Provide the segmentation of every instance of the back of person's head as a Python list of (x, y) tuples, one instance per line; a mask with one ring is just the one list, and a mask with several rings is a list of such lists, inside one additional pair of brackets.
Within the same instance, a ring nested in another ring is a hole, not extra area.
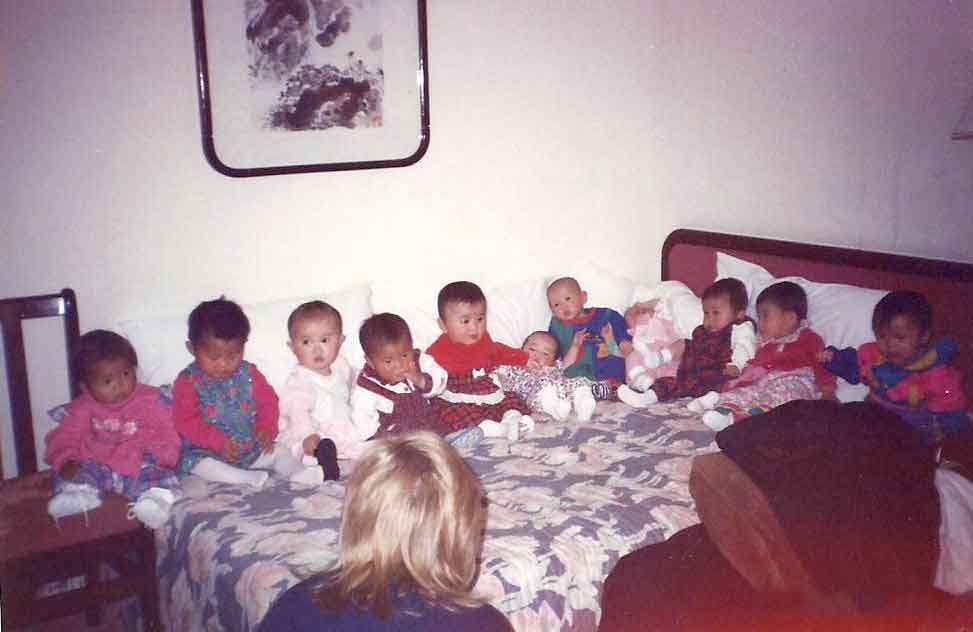
[(200, 303), (191, 312), (188, 319), (188, 339), (194, 346), (199, 344), (205, 336), (211, 336), (224, 340), (240, 340), (246, 343), (250, 332), (250, 323), (242, 308), (236, 303), (222, 297)]
[(287, 322), (287, 327), (289, 336), (293, 337), (295, 325), (305, 319), (322, 318), (328, 318), (332, 319), (336, 322), (339, 334), (343, 329), (343, 324), (340, 312), (334, 307), (325, 301), (317, 300), (314, 300), (303, 303), (295, 308), (289, 316)]
[(95, 365), (106, 360), (121, 358), (125, 360), (133, 367), (138, 367), (138, 361), (135, 349), (127, 339), (116, 333), (108, 330), (96, 329), (85, 333), (77, 340), (72, 353), (72, 360), (79, 379), (83, 382), (87, 382), (91, 371)]
[(437, 306), (440, 319), (445, 319), (446, 315), (446, 307), (451, 304), (458, 303), (464, 303), (473, 304), (486, 303), (486, 298), (480, 287), (474, 283), (467, 281), (456, 281), (445, 285), (440, 291), (437, 298)]
[(922, 293), (914, 291), (901, 290), (888, 293), (877, 303), (873, 311), (872, 322), (872, 330), (877, 333), (885, 329), (895, 317), (904, 317), (909, 319), (921, 334), (928, 334), (932, 328), (933, 314), (931, 305)]
[(701, 298), (704, 300), (715, 298), (726, 298), (730, 304), (731, 310), (735, 313), (747, 310), (748, 298), (746, 287), (741, 280), (734, 278), (724, 278), (716, 281), (705, 289)]
[(479, 571), (478, 564), (486, 515), (485, 499), (479, 481), (458, 453), (439, 436), (428, 431), (387, 436), (374, 440), (358, 460), (347, 484), (341, 528), (339, 563), (332, 582), (319, 589), (317, 601), (327, 610), (340, 610), (351, 603), (370, 610), (383, 619), (391, 613), (395, 593), (415, 592), (430, 603), (451, 607), (481, 603), (471, 593)]
[(359, 341), (366, 356), (370, 357), (385, 345), (407, 339), (411, 342), (411, 332), (405, 320), (398, 315), (386, 312), (373, 315), (364, 321), (359, 330)]
[(791, 312), (797, 315), (799, 321), (807, 318), (808, 305), (806, 293), (800, 285), (789, 281), (780, 281), (769, 286), (759, 293), (756, 303), (758, 306), (766, 301), (771, 303), (784, 312)]

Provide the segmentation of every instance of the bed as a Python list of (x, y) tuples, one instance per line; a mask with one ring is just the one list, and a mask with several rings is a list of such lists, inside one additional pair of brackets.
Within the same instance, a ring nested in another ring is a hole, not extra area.
[[(711, 432), (679, 401), (637, 411), (620, 403), (602, 402), (589, 423), (542, 421), (528, 439), (514, 444), (494, 439), (462, 453), (484, 484), (490, 505), (481, 576), (476, 588), (509, 617), (516, 630), (595, 630), (600, 616), (600, 588), (606, 576), (622, 554), (657, 541), (699, 521), (687, 488), (692, 456), (717, 450)], [(189, 478), (169, 523), (156, 533), (163, 619), (170, 630), (253, 630), (277, 595), (309, 574), (328, 567), (335, 559), (343, 482), (330, 482), (316, 488), (278, 481), (256, 491)], [(973, 348), (969, 324), (973, 319), (973, 265), (689, 230), (676, 230), (663, 245), (662, 279), (682, 282), (698, 294), (720, 272), (734, 271), (745, 276), (750, 292), (780, 276), (801, 275), (811, 296), (812, 312), (816, 301), (827, 306), (817, 311), (821, 319), (840, 301), (860, 310), (858, 328), (838, 327), (829, 342), (851, 343), (868, 334), (869, 308), (882, 294), (867, 289), (915, 288), (926, 292), (936, 308), (937, 332), (948, 331), (959, 339), (958, 365), (969, 370)]]

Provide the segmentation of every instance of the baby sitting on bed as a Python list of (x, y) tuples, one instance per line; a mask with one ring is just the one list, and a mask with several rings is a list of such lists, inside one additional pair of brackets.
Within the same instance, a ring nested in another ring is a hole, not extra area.
[(568, 377), (584, 377), (593, 381), (593, 392), (596, 399), (615, 399), (617, 387), (625, 382), (625, 359), (632, 351), (632, 342), (624, 317), (613, 309), (607, 308), (586, 307), (588, 296), (577, 280), (571, 277), (561, 277), (552, 282), (547, 288), (547, 297), (552, 316), (548, 332), (555, 337), (563, 354), (564, 373)]
[(558, 420), (565, 420), (570, 414), (573, 406), (578, 421), (589, 421), (595, 411), (596, 403), (592, 393), (592, 381), (583, 377), (565, 377), (559, 356), (557, 339), (548, 332), (535, 331), (525, 339), (522, 349), (527, 352), (532, 362), (531, 366), (504, 365), (496, 368), (493, 373), (504, 390), (517, 393), (534, 410), (539, 410)]
[(357, 379), (351, 395), (352, 418), (359, 434), (367, 438), (424, 430), (443, 435), (447, 442), (458, 447), (474, 446), (482, 440), (484, 433), (477, 425), (455, 430), (438, 416), (429, 401), (445, 390), (448, 377), (446, 371), (429, 355), (414, 348), (411, 332), (405, 320), (396, 314), (380, 313), (367, 318), (359, 329), (359, 340), (366, 358), (365, 364)]
[(949, 364), (956, 348), (955, 342), (948, 337), (931, 343), (932, 309), (927, 299), (920, 293), (912, 291), (896, 291), (888, 294), (879, 301), (873, 311), (872, 326), (877, 341), (865, 343), (857, 349), (828, 347), (821, 355), (825, 368), (853, 384), (863, 382), (869, 386), (869, 399), (895, 412), (920, 433), (925, 443), (934, 444), (972, 428), (973, 422), (966, 412), (966, 402), (960, 373)]
[(289, 375), (280, 396), (279, 432), (275, 441), (307, 466), (290, 480), (312, 484), (328, 480), (338, 480), (340, 473), (337, 458), (354, 459), (363, 451), (365, 438), (352, 422), (349, 401), (355, 374), (348, 362), (339, 354), (344, 339), (341, 313), (328, 303), (317, 300), (299, 305), (289, 316), (287, 325), (289, 337), (288, 346), (299, 362)]
[(746, 317), (747, 292), (742, 282), (732, 277), (718, 280), (706, 288), (702, 295), (703, 322), (693, 330), (691, 338), (657, 352), (663, 361), (678, 360), (679, 365), (675, 375), (653, 379), (646, 372), (637, 373), (630, 383), (619, 388), (619, 399), (633, 407), (644, 407), (659, 401), (667, 401), (684, 397), (697, 397), (720, 388), (725, 382), (740, 375), (747, 362), (753, 357), (756, 344), (756, 335), (752, 321)]
[(302, 461), (274, 442), (278, 432), (278, 398), (273, 388), (257, 367), (243, 359), (244, 349), (250, 333), (250, 321), (238, 304), (223, 297), (200, 303), (189, 315), (187, 349), (194, 358), (193, 362), (179, 373), (173, 385), (173, 416), (176, 428), (182, 438), (182, 451), (178, 469), (181, 474), (194, 474), (210, 481), (262, 487), (269, 478), (268, 467), (280, 476), (289, 477), (304, 469)]
[(767, 411), (790, 401), (801, 399), (819, 399), (824, 394), (833, 398), (836, 380), (820, 363), (819, 355), (824, 349), (823, 340), (807, 323), (807, 297), (802, 287), (789, 281), (782, 281), (766, 287), (757, 297), (757, 312), (758, 346), (754, 357), (748, 362), (740, 375), (724, 384), (719, 392), (711, 391), (690, 403), (690, 409), (705, 410), (702, 421), (710, 428), (719, 431), (733, 423)]
[(529, 407), (517, 394), (505, 391), (488, 373), (502, 364), (526, 365), (530, 361), (527, 352), (493, 341), (486, 329), (486, 297), (476, 284), (466, 281), (457, 281), (446, 285), (440, 291), (437, 299), (438, 323), (443, 333), (426, 351), (448, 374), (446, 389), (431, 401), (437, 415), (454, 430), (478, 425), (486, 437), (505, 437), (514, 442), (534, 427), (534, 421), (529, 415)]

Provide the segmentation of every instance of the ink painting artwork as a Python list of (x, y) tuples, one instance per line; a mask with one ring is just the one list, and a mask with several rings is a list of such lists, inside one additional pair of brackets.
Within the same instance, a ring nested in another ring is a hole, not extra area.
[(404, 166), (419, 161), (428, 146), (429, 130), (425, 12), (425, 1), (387, 0), (192, 0), (203, 147), (207, 160), (220, 173), (237, 177)]

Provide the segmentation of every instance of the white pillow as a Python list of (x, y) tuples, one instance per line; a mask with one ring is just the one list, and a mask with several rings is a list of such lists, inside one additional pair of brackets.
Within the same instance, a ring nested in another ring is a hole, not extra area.
[[(414, 282), (407, 285), (400, 282), (372, 283), (372, 304), (374, 313), (393, 313), (403, 318), (408, 325), (412, 334), (414, 347), (424, 351), (442, 333), (437, 322), (436, 298), (439, 290), (432, 282), (422, 279), (413, 279)], [(353, 342), (360, 348), (356, 330)]]
[(486, 291), (488, 314), (487, 324), (491, 336), (494, 340), (519, 349), (528, 335), (538, 330), (547, 330), (550, 324), (551, 314), (546, 295), (548, 280), (544, 278), (537, 278), (506, 285)]
[[(587, 292), (588, 296), (586, 307), (608, 307), (622, 314), (630, 305), (635, 288), (640, 285), (636, 281), (614, 273), (590, 261), (584, 261), (570, 267), (562, 276), (571, 276), (577, 280), (583, 291)], [(545, 289), (545, 303), (546, 301), (546, 287)]]
[[(760, 292), (768, 286), (779, 281), (791, 281), (801, 286), (808, 295), (808, 320), (811, 326), (824, 340), (825, 345), (839, 348), (858, 347), (862, 344), (874, 340), (871, 322), (873, 310), (878, 301), (887, 294), (888, 290), (878, 290), (849, 285), (813, 282), (801, 277), (776, 278), (761, 266), (723, 253), (717, 252), (717, 278), (733, 277), (742, 281), (747, 289), (749, 300), (748, 312), (752, 318), (756, 318), (756, 299)], [(862, 400), (867, 393), (867, 388), (862, 385), (853, 386), (839, 379), (838, 397), (842, 401)]]
[[(354, 367), (360, 368), (365, 361), (357, 340), (357, 332), (361, 322), (371, 314), (371, 291), (367, 283), (339, 291), (251, 304), (240, 304), (251, 324), (251, 331), (245, 352), (246, 359), (256, 365), (276, 390), (280, 391), (288, 374), (295, 364), (295, 358), (286, 345), (288, 338), (286, 322), (292, 310), (303, 302), (318, 299), (328, 302), (341, 313), (346, 340), (341, 352)], [(193, 359), (185, 348), (188, 314), (158, 319), (122, 321), (118, 325), (119, 329), (132, 343), (138, 355), (142, 382), (155, 385), (170, 383)]]

